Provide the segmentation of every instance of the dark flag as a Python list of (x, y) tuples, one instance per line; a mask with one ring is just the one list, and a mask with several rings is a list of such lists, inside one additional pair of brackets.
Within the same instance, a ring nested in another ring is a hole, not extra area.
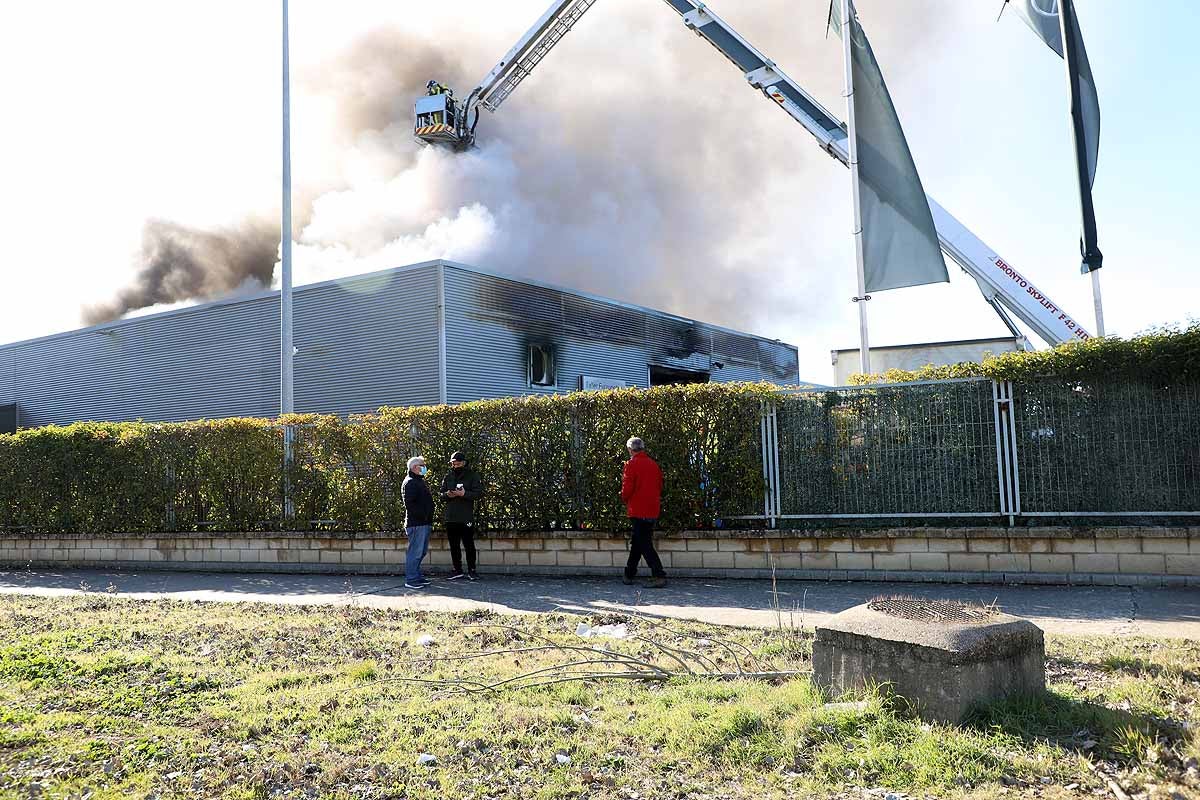
[(1066, 61), (1071, 100), (1072, 130), (1076, 153), (1082, 220), (1081, 248), (1084, 274), (1101, 268), (1103, 257), (1098, 245), (1092, 193), (1097, 167), (1100, 129), (1100, 115), (1098, 95), (1072, 0), (1007, 0), (1018, 14), (1044, 43)]

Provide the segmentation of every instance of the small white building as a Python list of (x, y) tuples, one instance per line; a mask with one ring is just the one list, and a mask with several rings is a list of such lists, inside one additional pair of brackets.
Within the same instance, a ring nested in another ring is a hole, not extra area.
[[(1025, 339), (1014, 337), (994, 338), (872, 347), (870, 351), (872, 373), (881, 374), (891, 369), (916, 370), (928, 365), (940, 366), (968, 362), (980, 362), (988, 356), (1028, 349)], [(856, 348), (831, 351), (835, 385), (844, 386), (849, 384), (851, 376), (860, 373), (860, 350)]]

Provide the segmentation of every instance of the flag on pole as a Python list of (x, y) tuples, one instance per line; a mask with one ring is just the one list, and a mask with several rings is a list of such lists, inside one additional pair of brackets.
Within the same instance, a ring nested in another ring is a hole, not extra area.
[(1100, 127), (1098, 95), (1072, 0), (1006, 0), (1040, 39), (1066, 62), (1071, 100), (1072, 131), (1076, 152), (1082, 223), (1081, 249), (1084, 273), (1093, 272), (1101, 268), (1104, 257), (1099, 249), (1092, 193), (1097, 167)]
[[(926, 196), (898, 117), (875, 56), (851, 4), (851, 63), (857, 149), (865, 281), (865, 290), (869, 292), (950, 281)], [(830, 9), (829, 26), (841, 37), (842, 22)]]
[[(1077, 71), (1080, 83), (1080, 106), (1083, 114), (1089, 182), (1089, 186), (1094, 185), (1098, 155), (1100, 124), (1100, 113), (1097, 91), (1074, 8), (1072, 3), (1066, 8), (1072, 17)], [(1059, 15), (1060, 9), (1059, 0), (1008, 0), (1014, 10), (1044, 43), (1060, 57), (1065, 58)]]

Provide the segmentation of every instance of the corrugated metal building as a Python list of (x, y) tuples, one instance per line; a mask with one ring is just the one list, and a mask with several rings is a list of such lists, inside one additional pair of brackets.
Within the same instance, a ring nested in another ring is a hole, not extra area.
[[(798, 382), (798, 355), (793, 346), (648, 309), (443, 261), (434, 261), (300, 287), (294, 292), (295, 360), (295, 404), (297, 411), (339, 414), (369, 412), (385, 405), (417, 405), (626, 385), (639, 387), (668, 382), (765, 380), (786, 385)], [(279, 408), (279, 293), (273, 290), (0, 346), (0, 407), (15, 404), (19, 426), (30, 427), (89, 419), (166, 421), (237, 416), (273, 416)]]

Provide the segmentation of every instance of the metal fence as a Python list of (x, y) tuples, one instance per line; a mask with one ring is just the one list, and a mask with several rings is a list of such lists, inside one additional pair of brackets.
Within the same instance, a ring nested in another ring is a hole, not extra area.
[(774, 526), (785, 520), (1007, 517), (1129, 517), (1200, 516), (1200, 383), (1160, 386), (1132, 381), (1094, 382), (1041, 378), (1017, 383), (970, 379), (794, 391), (765, 412), (762, 419), (763, 473), (767, 488), (763, 514), (743, 518), (766, 519)]

